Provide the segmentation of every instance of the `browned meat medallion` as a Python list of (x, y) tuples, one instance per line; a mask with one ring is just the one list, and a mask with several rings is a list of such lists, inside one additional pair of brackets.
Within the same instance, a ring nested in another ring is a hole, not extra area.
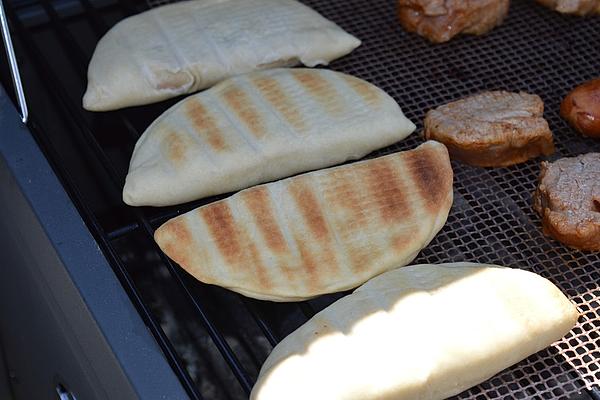
[(536, 0), (545, 6), (561, 13), (579, 15), (581, 16), (588, 15), (595, 13), (600, 13), (600, 0)]
[(522, 92), (514, 93), (503, 91), (491, 91), (474, 95), (447, 104), (427, 112), (424, 124), (424, 134), (426, 138), (442, 142), (446, 145), (452, 158), (460, 160), (468, 164), (485, 167), (498, 167), (516, 164), (541, 155), (551, 155), (554, 151), (553, 136), (543, 114), (544, 105), (540, 97)]
[(596, 78), (579, 85), (570, 92), (561, 103), (560, 112), (561, 116), (567, 120), (575, 129), (584, 135), (597, 138), (600, 138), (600, 78)]
[(460, 33), (480, 35), (486, 33), (501, 23), (507, 14), (509, 7), (509, 0), (398, 0), (398, 16), (401, 24), (408, 32), (415, 32), (433, 42), (446, 42)]
[(589, 153), (581, 156), (561, 159), (553, 163), (542, 162), (541, 171), (538, 187), (534, 195), (534, 208), (542, 218), (543, 229), (544, 233), (566, 244), (571, 247), (583, 250), (600, 250), (600, 153)]

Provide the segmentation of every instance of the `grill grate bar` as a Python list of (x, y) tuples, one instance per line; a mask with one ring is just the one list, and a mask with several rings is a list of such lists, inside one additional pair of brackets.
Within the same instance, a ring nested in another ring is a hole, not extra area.
[(259, 326), (265, 336), (269, 342), (271, 346), (275, 347), (280, 340), (274, 333), (270, 326), (260, 317), (260, 313), (257, 306), (253, 300), (248, 299), (241, 295), (238, 296), (243, 300), (245, 306), (248, 310), (258, 326)]
[[(251, 389), (251, 384), (249, 379), (235, 355), (219, 331), (210, 320), (200, 304), (191, 294), (189, 289), (182, 279), (177, 269), (165, 255), (159, 250), (159, 254), (175, 279), (194, 306), (215, 344), (229, 365), (244, 390), (249, 393)], [(113, 190), (120, 194), (120, 185), (117, 173), (84, 121), (73, 110), (77, 109), (71, 102), (67, 94), (61, 86), (55, 83), (60, 81), (51, 73), (50, 68), (40, 68), (42, 73), (49, 75), (47, 81), (54, 83), (51, 92), (56, 93), (57, 101), (65, 104), (65, 108), (69, 111), (71, 121), (79, 128), (91, 149), (96, 155), (107, 173), (113, 184)], [(137, 209), (133, 209), (134, 213), (139, 220), (147, 235), (152, 239), (153, 232), (144, 216)], [(187, 377), (194, 388), (192, 379), (187, 372), (181, 377)], [(41, 66), (45, 64), (39, 57), (34, 57), (38, 59), (36, 65)], [(31, 50), (37, 49), (34, 43), (27, 41)], [(21, 28), (20, 22), (12, 12), (11, 19), (16, 20)], [(181, 372), (185, 372), (185, 368), (178, 368)], [(34, 52), (39, 55), (39, 49)], [(65, 38), (71, 37), (66, 33)]]
[(82, 4), (85, 11), (84, 15), (85, 14), (90, 22), (96, 35), (99, 36), (103, 35), (105, 31), (109, 28), (108, 26), (99, 14), (95, 7), (87, 0), (80, 0), (81, 5)]
[(77, 73), (82, 80), (86, 78), (85, 72), (86, 70), (86, 56), (73, 37), (67, 30), (64, 25), (60, 23), (60, 18), (54, 7), (50, 4), (49, 0), (39, 0), (50, 19), (51, 25), (58, 33), (63, 40), (63, 43), (65, 43), (69, 51), (66, 53), (69, 55), (74, 55), (75, 61), (73, 61), (73, 57), (71, 57), (73, 64), (75, 64)]
[(131, 223), (133, 224), (128, 224), (115, 229), (110, 231), (106, 233), (106, 236), (111, 240), (117, 239), (127, 235), (132, 232), (139, 228), (139, 224), (135, 223)]

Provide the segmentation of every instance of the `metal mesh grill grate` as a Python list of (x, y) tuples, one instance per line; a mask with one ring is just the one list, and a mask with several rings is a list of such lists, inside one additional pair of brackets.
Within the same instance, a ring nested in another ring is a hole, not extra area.
[[(274, 304), (246, 299), (222, 289), (203, 285), (182, 273), (158, 252), (151, 239), (152, 230), (168, 218), (211, 200), (165, 209), (131, 209), (121, 204), (120, 191), (134, 142), (145, 127), (174, 101), (117, 112), (94, 114), (84, 112), (79, 105), (85, 85), (85, 68), (99, 37), (120, 18), (169, 1), (149, 0), (146, 4), (120, 0), (99, 5), (81, 0), (68, 10), (49, 0), (39, 0), (38, 8), (29, 7), (30, 20), (8, 8), (9, 16), (16, 33), (18, 55), (26, 60), (25, 83), (32, 101), (32, 130), (48, 154), (123, 282), (193, 399), (244, 399), (271, 347), (315, 313), (342, 295), (331, 295), (300, 304)], [(395, 0), (307, 0), (303, 1), (364, 41), (359, 49), (330, 67), (364, 78), (389, 92), (420, 129), (426, 110), (474, 92), (489, 89), (523, 90), (541, 95), (547, 108), (545, 114), (556, 137), (557, 153), (553, 158), (600, 150), (600, 142), (578, 136), (558, 116), (559, 103), (569, 89), (580, 82), (600, 74), (600, 17), (584, 18), (561, 16), (530, 1), (514, 1), (506, 22), (485, 37), (464, 37), (442, 45), (432, 45), (419, 37), (404, 33), (395, 20)], [(600, 384), (600, 255), (574, 251), (542, 236), (539, 219), (530, 206), (539, 170), (539, 159), (509, 168), (481, 169), (455, 163), (455, 202), (446, 226), (414, 262), (446, 262), (467, 260), (500, 264), (532, 270), (552, 280), (576, 302), (582, 314), (578, 327), (565, 339), (457, 397), (475, 399), (502, 398), (566, 398), (586, 387), (597, 388)], [(415, 147), (421, 140), (416, 134), (396, 145), (373, 154), (379, 155)]]

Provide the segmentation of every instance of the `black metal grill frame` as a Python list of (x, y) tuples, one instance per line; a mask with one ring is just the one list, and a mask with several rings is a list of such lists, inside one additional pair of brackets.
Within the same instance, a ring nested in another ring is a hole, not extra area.
[[(189, 362), (183, 359), (181, 347), (175, 344), (164, 323), (140, 287), (139, 272), (133, 269), (134, 262), (127, 256), (128, 243), (137, 240), (157, 258), (150, 263), (161, 266), (195, 318), (239, 385), (238, 390), (224, 391), (215, 398), (238, 398), (250, 392), (257, 371), (247, 372), (247, 358), (253, 351), (235, 351), (230, 334), (223, 332), (210, 300), (223, 297), (225, 303), (236, 301), (250, 317), (269, 346), (273, 346), (295, 327), (341, 295), (325, 296), (314, 301), (285, 305), (275, 305), (245, 298), (197, 283), (162, 254), (152, 239), (154, 229), (167, 219), (215, 199), (207, 199), (177, 207), (158, 209), (127, 207), (120, 203), (120, 195), (126, 171), (122, 154), (113, 155), (112, 143), (106, 143), (98, 119), (115, 121), (122, 136), (116, 146), (130, 149), (145, 125), (176, 100), (158, 105), (113, 112), (97, 118), (81, 110), (80, 95), (66, 81), (73, 79), (85, 85), (87, 65), (92, 49), (82, 47), (80, 38), (68, 26), (85, 22), (97, 40), (109, 28), (108, 13), (117, 14), (117, 19), (134, 14), (146, 8), (145, 4), (122, 0), (99, 7), (87, 0), (79, 0), (72, 10), (61, 9), (52, 0), (41, 0), (33, 5), (41, 22), (28, 23), (23, 10), (9, 3), (6, 9), (17, 41), (17, 54), (31, 69), (24, 79), (30, 97), (43, 86), (45, 95), (52, 100), (52, 108), (66, 128), (66, 134), (94, 158), (91, 169), (98, 172), (101, 189), (111, 204), (106, 211), (92, 205), (94, 195), (82, 186), (65, 152), (58, 146), (40, 108), (33, 106), (30, 127), (137, 308), (192, 399), (213, 398), (201, 384), (204, 377), (191, 377)], [(363, 46), (351, 55), (333, 64), (334, 69), (351, 73), (377, 84), (397, 99), (407, 115), (419, 125), (426, 109), (475, 91), (495, 88), (520, 89), (540, 94), (548, 105), (546, 115), (557, 138), (558, 155), (572, 155), (600, 148), (599, 143), (575, 135), (557, 115), (558, 103), (569, 87), (600, 73), (600, 61), (587, 58), (586, 54), (600, 54), (600, 18), (588, 19), (561, 16), (532, 3), (515, 2), (506, 23), (488, 36), (463, 38), (435, 47), (414, 36), (403, 33), (394, 21), (394, 1), (362, 2), (358, 0), (345, 2), (311, 0), (305, 2), (365, 41)], [(533, 397), (550, 398), (567, 397), (585, 388), (597, 388), (600, 377), (598, 369), (581, 376), (582, 369), (565, 370), (560, 362), (547, 364), (554, 356), (551, 351), (573, 360), (591, 355), (593, 362), (581, 362), (586, 366), (600, 360), (600, 339), (589, 334), (600, 328), (600, 287), (592, 287), (589, 293), (580, 293), (586, 282), (570, 283), (587, 277), (591, 282), (600, 281), (593, 265), (600, 265), (599, 256), (569, 250), (541, 236), (538, 221), (530, 206), (530, 197), (538, 171), (538, 161), (531, 161), (520, 166), (500, 169), (476, 169), (455, 163), (455, 204), (445, 228), (415, 262), (443, 262), (467, 259), (523, 267), (553, 279), (580, 307), (585, 319), (570, 336), (543, 356), (535, 355), (491, 380), (462, 394), (461, 398)], [(70, 63), (77, 77), (67, 78), (50, 61), (36, 34), (51, 31), (66, 54), (58, 54)], [(551, 45), (560, 50), (572, 47), (556, 57), (581, 67), (547, 69), (544, 65)], [(405, 141), (370, 156), (374, 156), (414, 147), (420, 139), (414, 135)], [(522, 53), (536, 40), (547, 41), (549, 37), (556, 41), (527, 58)], [(557, 34), (540, 28), (540, 21), (548, 21), (564, 29)], [(574, 272), (566, 273), (551, 265), (560, 259)], [(405, 64), (390, 62), (404, 53), (411, 57)], [(28, 84), (27, 76), (37, 76), (42, 82)], [(557, 87), (543, 82), (550, 77), (561, 83)], [(584, 353), (573, 356), (568, 353), (581, 348), (586, 349)], [(411, 84), (404, 88), (394, 86), (403, 80)], [(541, 373), (548, 375), (536, 381), (535, 375)], [(513, 251), (523, 251), (526, 255), (516, 256)], [(532, 20), (530, 30), (523, 25)], [(112, 212), (121, 216), (113, 221)]]

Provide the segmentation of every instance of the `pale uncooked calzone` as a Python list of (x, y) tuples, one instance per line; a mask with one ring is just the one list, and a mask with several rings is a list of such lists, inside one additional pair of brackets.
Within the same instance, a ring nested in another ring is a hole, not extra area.
[(225, 78), (254, 70), (301, 63), (307, 66), (325, 64), (350, 52), (360, 45), (360, 41), (311, 9), (294, 0), (190, 0), (160, 7), (128, 18), (115, 25), (98, 43), (88, 69), (88, 87), (83, 99), (84, 108), (94, 111), (105, 111), (130, 106), (147, 104), (206, 88)]
[(264, 364), (250, 398), (254, 400), (389, 400), (403, 399), (440, 400), (462, 392), (560, 339), (572, 329), (579, 317), (576, 308), (550, 281), (527, 271), (470, 263), (410, 266), (382, 274), (320, 312), (276, 346)]
[(383, 91), (360, 79), (328, 70), (308, 69), (275, 69), (255, 72), (231, 78), (204, 92), (188, 97), (165, 112), (143, 133), (135, 147), (123, 193), (123, 199), (127, 204), (161, 206), (181, 203), (212, 195), (236, 190), (308, 170), (315, 169), (362, 157), (374, 150), (401, 140), (415, 130), (415, 125), (405, 117), (397, 103)]
[(295, 301), (353, 288), (381, 273), (407, 264), (430, 242), (446, 221), (453, 199), (453, 174), (445, 145), (431, 141), (415, 149), (348, 165), (316, 171), (244, 190), (226, 199), (204, 206), (168, 221), (155, 232), (155, 240), (166, 254), (200, 281), (221, 286), (254, 298), (278, 301)]

